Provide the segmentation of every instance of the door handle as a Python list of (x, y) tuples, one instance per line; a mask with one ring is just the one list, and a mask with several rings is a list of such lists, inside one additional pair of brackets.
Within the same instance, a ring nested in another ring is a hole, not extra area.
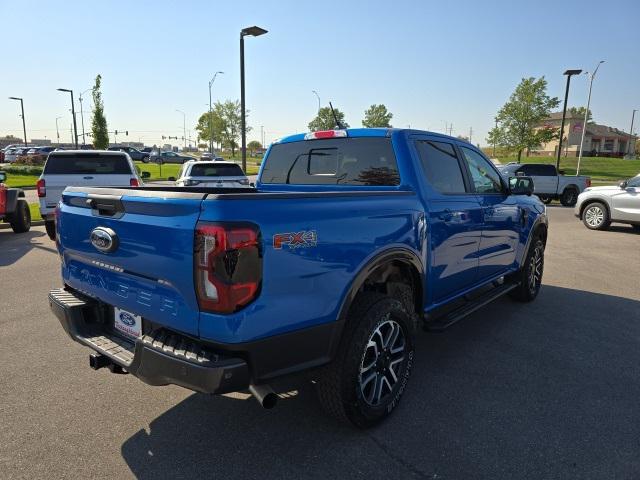
[(91, 176), (84, 176), (83, 179), (87, 180), (91, 180), (95, 177)]

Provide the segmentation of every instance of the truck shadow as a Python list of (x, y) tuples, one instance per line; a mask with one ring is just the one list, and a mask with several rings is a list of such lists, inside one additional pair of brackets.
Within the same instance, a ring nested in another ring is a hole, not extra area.
[(441, 334), (418, 334), (416, 361), (409, 387), (401, 405), (389, 420), (373, 430), (360, 431), (341, 425), (322, 413), (311, 385), (275, 384), (275, 390), (288, 393), (273, 410), (263, 411), (249, 395), (211, 397), (195, 393), (125, 440), (120, 453), (137, 478), (205, 477), (210, 478), (437, 478), (568, 478), (629, 476), (624, 468), (639, 468), (637, 453), (640, 448), (640, 409), (636, 408), (640, 392), (640, 301), (552, 286), (544, 286), (536, 303), (519, 304), (506, 299), (499, 300)]
[(50, 240), (44, 232), (36, 230), (31, 230), (25, 233), (16, 234), (10, 229), (0, 229), (0, 267), (11, 265), (26, 255), (33, 249), (41, 249), (52, 253), (57, 254), (54, 242)]

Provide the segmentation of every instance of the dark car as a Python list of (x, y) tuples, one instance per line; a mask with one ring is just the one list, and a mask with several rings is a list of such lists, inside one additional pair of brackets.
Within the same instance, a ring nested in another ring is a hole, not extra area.
[(170, 151), (165, 151), (160, 153), (159, 155), (157, 151), (150, 155), (149, 161), (157, 163), (164, 163), (162, 164), (173, 163), (182, 164), (188, 161), (194, 160), (194, 157), (186, 155), (182, 155), (178, 153)]
[(112, 146), (107, 148), (110, 151), (122, 151), (126, 153), (130, 156), (132, 160), (137, 161), (141, 161), (145, 163), (149, 162), (149, 154), (141, 151), (133, 147), (127, 146)]

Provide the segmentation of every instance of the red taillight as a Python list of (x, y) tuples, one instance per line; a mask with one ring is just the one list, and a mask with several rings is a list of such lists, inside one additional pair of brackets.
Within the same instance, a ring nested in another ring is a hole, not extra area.
[(196, 226), (194, 256), (195, 283), (198, 302), (201, 310), (219, 313), (231, 313), (249, 304), (258, 295), (262, 274), (262, 261), (260, 252), (259, 231), (256, 226), (249, 224), (219, 224), (199, 222)]
[(37, 182), (37, 193), (38, 197), (45, 197), (46, 195), (46, 187), (45, 180), (40, 178)]
[(588, 177), (586, 179), (586, 187), (591, 187), (591, 179), (592, 178)]
[(343, 137), (347, 137), (347, 130), (327, 130), (325, 131), (318, 131), (309, 133), (304, 136), (305, 140), (324, 139), (328, 138)]
[(131, 178), (130, 181), (130, 186), (135, 187), (140, 187), (139, 182), (137, 178)]

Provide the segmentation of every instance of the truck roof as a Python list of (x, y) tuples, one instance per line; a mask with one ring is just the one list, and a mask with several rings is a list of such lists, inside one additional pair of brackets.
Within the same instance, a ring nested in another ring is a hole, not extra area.
[[(390, 136), (394, 133), (421, 134), (425, 134), (453, 140), (466, 143), (470, 143), (465, 140), (458, 138), (435, 132), (405, 128), (354, 128), (340, 129), (347, 132), (347, 137), (381, 137)], [(274, 142), (274, 144), (295, 142), (304, 140), (309, 131), (304, 133), (298, 133), (284, 137)]]

